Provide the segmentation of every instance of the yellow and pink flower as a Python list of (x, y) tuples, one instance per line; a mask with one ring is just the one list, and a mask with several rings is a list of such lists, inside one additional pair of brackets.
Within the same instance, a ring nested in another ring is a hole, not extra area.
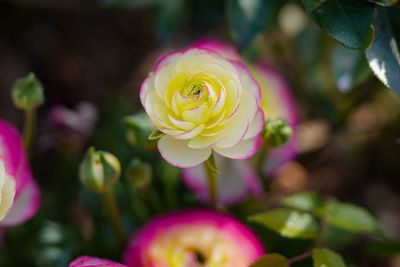
[(261, 100), (260, 88), (245, 65), (238, 61), (227, 58), (213, 50), (196, 46), (192, 46), (180, 52), (169, 54), (158, 60), (155, 70), (142, 84), (140, 95), (141, 101), (153, 125), (164, 134), (158, 142), (158, 148), (164, 159), (173, 165), (183, 168), (193, 167), (199, 165), (209, 158), (213, 150), (222, 156), (234, 159), (243, 159), (251, 157), (257, 150), (259, 143), (259, 135), (264, 125), (264, 114), (260, 108)]
[(232, 217), (228, 215), (214, 211), (206, 210), (188, 210), (165, 215), (154, 219), (135, 233), (131, 238), (124, 255), (124, 261), (128, 266), (135, 267), (180, 267), (203, 266), (234, 267), (247, 267), (258, 258), (265, 253), (261, 242), (250, 229)]
[(17, 129), (10, 124), (0, 119), (0, 206), (0, 226), (13, 226), (24, 222), (31, 218), (38, 210), (40, 203), (40, 195), (39, 188), (36, 182), (33, 178), (25, 151), (22, 139)]

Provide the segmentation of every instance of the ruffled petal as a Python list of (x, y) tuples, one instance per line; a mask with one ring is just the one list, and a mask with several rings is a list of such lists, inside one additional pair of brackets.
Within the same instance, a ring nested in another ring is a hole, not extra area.
[(249, 124), (249, 127), (243, 139), (246, 140), (252, 138), (256, 136), (261, 132), (264, 127), (265, 121), (264, 113), (260, 107), (256, 115), (256, 116), (253, 121)]
[(98, 258), (86, 256), (81, 256), (69, 264), (69, 267), (129, 267), (126, 265), (114, 262), (109, 260)]
[(5, 181), (3, 185), (2, 189), (0, 193), (0, 221), (2, 221), (8, 213), (13, 204), (16, 192), (16, 184), (14, 180), (10, 176), (3, 173), (4, 174), (0, 174), (1, 175), (5, 175)]
[(24, 222), (28, 220), (36, 213), (39, 208), (41, 200), (39, 188), (34, 179), (30, 179), (19, 195), (16, 197), (13, 205), (9, 212), (4, 219), (4, 220), (0, 222), (0, 225), (13, 226)]
[(244, 140), (232, 147), (228, 148), (222, 148), (215, 146), (213, 146), (213, 150), (219, 154), (225, 157), (235, 159), (246, 159), (254, 155), (257, 150), (260, 143), (260, 138), (257, 136), (250, 139)]
[(193, 149), (188, 146), (188, 140), (181, 140), (175, 139), (169, 136), (163, 136), (158, 142), (158, 148), (163, 158), (169, 163), (174, 166), (182, 168), (187, 168), (196, 166), (201, 164), (208, 159), (211, 154), (212, 150), (211, 148)]

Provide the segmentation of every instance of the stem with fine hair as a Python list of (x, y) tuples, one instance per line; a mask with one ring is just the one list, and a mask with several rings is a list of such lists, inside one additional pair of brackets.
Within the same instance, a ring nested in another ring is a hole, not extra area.
[(216, 208), (217, 204), (217, 184), (215, 175), (213, 171), (212, 171), (207, 163), (205, 163), (204, 166), (207, 174), (209, 189), (210, 203), (211, 207)]
[(25, 110), (25, 115), (24, 130), (24, 134), (23, 132), (25, 146), (27, 151), (29, 151), (32, 144), (32, 142), (35, 130), (36, 116), (36, 109), (34, 108), (30, 108)]
[(122, 224), (120, 215), (116, 201), (115, 196), (112, 190), (112, 188), (107, 188), (103, 193), (103, 197), (105, 205), (107, 210), (111, 225), (114, 230), (120, 241), (123, 241), (125, 238), (124, 230)]

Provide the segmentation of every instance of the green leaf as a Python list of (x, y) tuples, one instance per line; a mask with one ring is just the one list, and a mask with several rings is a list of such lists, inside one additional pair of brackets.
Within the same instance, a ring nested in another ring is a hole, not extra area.
[(157, 140), (161, 138), (161, 137), (165, 135), (166, 134), (162, 132), (157, 129), (156, 129), (149, 135), (148, 139), (151, 140)]
[(302, 192), (297, 194), (296, 194), (286, 197), (283, 201), (284, 205), (290, 207), (307, 211), (313, 211), (317, 210), (320, 206), (321, 205), (320, 201), (321, 201), (317, 194), (314, 192)]
[(373, 39), (373, 30), (371, 26), (372, 20), (374, 16), (374, 5), (363, 0), (303, 0), (303, 2), (307, 11), (315, 22), (329, 35), (345, 46), (353, 49), (364, 50), (369, 47)]
[(336, 80), (336, 84), (340, 91), (344, 92), (348, 92), (352, 87), (364, 81), (369, 77), (371, 73), (364, 55), (361, 51), (352, 50), (344, 47), (338, 44), (333, 51), (332, 56), (332, 64)]
[(254, 215), (249, 217), (249, 220), (255, 222), (259, 223), (280, 234), (281, 236), (289, 238), (300, 238), (309, 239), (316, 238), (319, 233), (319, 226), (315, 219), (308, 213), (304, 213), (289, 209), (282, 208), (278, 208), (259, 214)]
[(270, 253), (272, 254), (267, 254), (263, 256), (258, 259), (252, 264), (251, 263), (250, 267), (286, 267), (288, 266), (288, 262), (286, 258), (283, 256), (279, 254), (275, 253)]
[(375, 31), (375, 38), (371, 46), (365, 53), (367, 59), (370, 67), (378, 78), (388, 87), (395, 91), (400, 96), (400, 15), (400, 7), (395, 6), (388, 8), (377, 8), (377, 13), (373, 24)]
[(363, 208), (351, 204), (343, 203), (339, 202), (335, 200), (329, 200), (325, 205), (321, 211), (322, 212), (322, 216), (326, 218), (327, 222), (332, 225), (352, 232), (361, 233), (377, 233), (379, 229), (376, 220), (368, 211)]
[(272, 1), (258, 0), (232, 0), (228, 2), (227, 10), (227, 14), (230, 26), (231, 35), (240, 50), (248, 46), (258, 34), (264, 30), (270, 20), (272, 11)]
[(376, 4), (383, 6), (390, 6), (395, 4), (395, 2), (396, 4), (398, 0), (366, 0)]
[(161, 4), (161, 0), (99, 0), (100, 4), (101, 5), (105, 7), (116, 7), (137, 8), (147, 7), (159, 4), (160, 2)]
[(346, 267), (346, 265), (341, 256), (335, 252), (329, 249), (325, 248), (317, 248), (313, 250), (312, 255), (313, 260), (314, 264), (314, 267)]

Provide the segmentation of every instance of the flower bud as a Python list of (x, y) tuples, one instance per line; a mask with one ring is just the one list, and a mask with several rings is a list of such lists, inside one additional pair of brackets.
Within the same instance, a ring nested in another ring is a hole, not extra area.
[(262, 132), (262, 136), (266, 142), (268, 146), (276, 147), (284, 144), (291, 138), (292, 134), (292, 130), (291, 128), (285, 120), (281, 118), (275, 118), (271, 119), (266, 120), (264, 128)]
[(96, 151), (93, 147), (88, 150), (80, 166), (80, 178), (85, 187), (91, 191), (96, 192), (103, 192), (107, 189), (111, 188), (118, 180), (120, 176), (121, 172), (121, 168), (120, 164), (118, 160), (115, 156), (110, 153), (103, 151)]
[(21, 109), (29, 109), (36, 108), (44, 102), (44, 98), (43, 87), (41, 83), (32, 72), (25, 77), (18, 79), (14, 85), (12, 92), (12, 98), (15, 106)]
[(152, 179), (152, 169), (150, 165), (141, 161), (138, 159), (133, 159), (130, 163), (127, 170), (127, 176), (129, 180), (135, 187), (140, 189), (144, 188), (149, 184), (151, 183)]

